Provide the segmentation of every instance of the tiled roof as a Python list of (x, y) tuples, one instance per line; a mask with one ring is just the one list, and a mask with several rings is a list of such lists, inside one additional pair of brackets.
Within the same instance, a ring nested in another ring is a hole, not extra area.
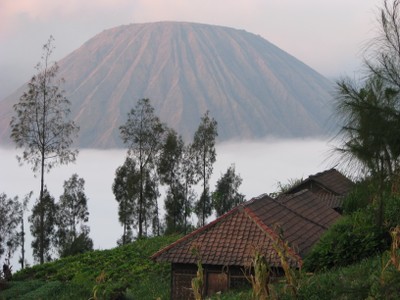
[(305, 190), (298, 193), (290, 195), (282, 195), (275, 200), (268, 197), (264, 197), (253, 203), (247, 206), (256, 213), (264, 224), (276, 231), (280, 231), (285, 241), (289, 242), (299, 255), (303, 257), (318, 240), (323, 233), (341, 216), (337, 212), (327, 206), (319, 199), (317, 195), (309, 191)]
[(294, 187), (286, 193), (290, 193), (297, 192), (304, 189), (313, 189), (310, 187), (313, 182), (317, 184), (320, 188), (324, 189), (328, 193), (330, 193), (341, 196), (345, 195), (351, 190), (354, 185), (352, 181), (335, 169), (327, 170), (310, 176)]
[[(198, 258), (193, 252), (193, 248), (197, 248), (202, 264), (244, 266), (249, 265), (255, 249), (264, 254), (271, 266), (280, 266), (280, 262), (273, 245), (282, 241), (277, 237), (281, 236), (290, 244), (292, 257), (297, 257), (297, 262), (292, 259), (291, 264), (301, 264), (300, 256), (304, 255), (339, 215), (332, 209), (320, 203), (314, 194), (307, 191), (292, 195), (287, 195), (282, 198), (275, 200), (266, 195), (255, 198), (234, 209), (207, 225), (195, 231), (156, 253), (152, 256), (153, 260), (175, 263), (196, 263)], [(310, 205), (306, 202), (310, 198)], [(317, 212), (322, 209), (321, 215)]]
[(202, 264), (221, 265), (249, 266), (251, 262), (252, 256), (256, 250), (268, 255), (270, 264), (275, 266), (279, 265), (279, 259), (272, 247), (271, 237), (260, 229), (256, 223), (251, 219), (242, 206), (241, 206), (218, 218), (213, 222), (197, 230), (158, 252), (151, 257), (157, 261), (165, 261), (173, 263), (190, 263), (195, 264), (198, 258), (193, 250), (195, 247), (199, 254)]

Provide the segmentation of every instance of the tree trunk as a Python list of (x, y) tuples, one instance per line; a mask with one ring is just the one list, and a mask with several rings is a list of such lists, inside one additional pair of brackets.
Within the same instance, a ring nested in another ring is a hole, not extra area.
[(139, 205), (138, 227), (139, 225), (138, 233), (138, 238), (141, 238), (143, 234), (143, 194), (143, 167), (141, 163), (140, 168), (140, 186)]
[(204, 150), (203, 155), (203, 207), (202, 222), (202, 226), (206, 225), (205, 224), (205, 220), (206, 202), (206, 150)]
[(41, 181), (39, 205), (40, 209), (40, 214), (39, 219), (40, 217), (40, 223), (39, 244), (39, 256), (40, 264), (44, 264), (44, 215), (45, 213), (43, 197), (44, 195), (44, 165), (45, 159), (44, 154), (44, 150), (42, 150), (41, 172)]
[(25, 234), (24, 223), (23, 214), (22, 212), (21, 227), (21, 259), (20, 264), (21, 262), (21, 269), (24, 269), (25, 257)]

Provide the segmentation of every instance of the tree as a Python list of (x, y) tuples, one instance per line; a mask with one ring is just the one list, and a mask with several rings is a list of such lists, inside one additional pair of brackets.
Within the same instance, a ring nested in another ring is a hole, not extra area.
[[(59, 87), (62, 81), (57, 79), (58, 65), (55, 63), (51, 64), (50, 58), (54, 48), (53, 43), (54, 39), (51, 36), (48, 41), (43, 47), (43, 53), (41, 61), (36, 65), (37, 75), (33, 76), (28, 85), (28, 89), (14, 106), (16, 116), (13, 116), (10, 123), (11, 129), (11, 137), (18, 148), (23, 148), (23, 155), (17, 159), (32, 165), (33, 172), (40, 172), (40, 191), (39, 202), (44, 201), (44, 173), (59, 164), (66, 164), (76, 160), (77, 150), (70, 150), (73, 141), (72, 137), (77, 133), (78, 128), (73, 121), (67, 119), (70, 112), (70, 101), (64, 96), (64, 92)], [(39, 211), (39, 236), (38, 252), (40, 263), (44, 263), (45, 245), (44, 211)], [(37, 207), (44, 207), (44, 205), (40, 205)]]
[(361, 87), (357, 87), (353, 82), (344, 80), (338, 83), (338, 98), (337, 109), (343, 125), (340, 132), (343, 143), (337, 150), (342, 153), (346, 161), (353, 165), (355, 164), (361, 172), (371, 175), (374, 177), (391, 178), (395, 172), (399, 165), (400, 149), (400, 110), (398, 110), (398, 91), (385, 85), (381, 78), (372, 75)]
[(236, 206), (244, 202), (244, 195), (239, 193), (238, 189), (242, 182), (242, 178), (235, 173), (235, 166), (231, 165), (227, 170), (221, 177), (217, 182), (215, 190), (212, 194), (213, 207), (216, 211), (218, 217), (222, 215)]
[(165, 130), (164, 126), (154, 112), (154, 109), (151, 105), (149, 99), (140, 99), (134, 108), (128, 114), (128, 119), (124, 125), (120, 127), (120, 132), (124, 143), (128, 145), (128, 156), (134, 157), (138, 164), (139, 172), (140, 176), (139, 181), (138, 218), (138, 236), (140, 239), (143, 235), (143, 228), (148, 208), (154, 205), (146, 206), (145, 191), (145, 186), (146, 178), (156, 178), (149, 173), (154, 171), (156, 160), (160, 150), (162, 138)]
[(377, 192), (376, 196), (378, 204), (378, 224), (383, 225), (384, 197), (384, 191), (388, 182), (393, 181), (398, 174), (399, 170), (400, 144), (400, 6), (400, 0), (384, 1), (380, 11), (379, 28), (379, 33), (371, 42), (365, 53), (365, 64), (367, 71), (365, 79), (359, 84), (348, 79), (342, 79), (337, 84), (337, 108), (338, 114), (342, 121), (342, 127), (339, 133), (341, 144), (337, 149), (344, 157), (341, 161), (347, 162), (352, 170), (359, 170), (362, 175), (370, 176), (370, 181), (377, 185)]
[[(52, 247), (52, 243), (55, 237), (56, 213), (57, 212), (54, 198), (49, 193), (45, 187), (43, 194), (43, 199), (38, 199), (33, 208), (31, 216), (28, 218), (31, 224), (30, 228), (33, 239), (31, 244), (33, 251), (33, 255), (36, 261), (42, 261), (42, 256), (44, 261), (52, 261), (51, 253)], [(46, 238), (41, 239), (42, 236)]]
[(140, 191), (140, 174), (138, 170), (134, 159), (127, 157), (123, 165), (116, 170), (116, 174), (112, 188), (115, 197), (119, 205), (118, 213), (119, 215), (119, 221), (123, 227), (123, 234), (121, 238), (118, 242), (119, 245), (124, 245), (133, 241), (133, 236), (132, 227), (135, 223), (138, 204), (138, 200)]
[(183, 171), (184, 200), (184, 229), (183, 233), (186, 234), (191, 227), (192, 229), (192, 225), (188, 219), (192, 212), (193, 208), (193, 204), (195, 200), (196, 196), (195, 192), (192, 187), (193, 185), (197, 183), (197, 178), (196, 180), (194, 153), (192, 145), (188, 145), (184, 147), (183, 152), (182, 162), (183, 168), (182, 173)]
[(197, 204), (196, 202), (196, 212), (199, 217), (201, 226), (205, 226), (205, 220), (211, 213), (211, 204), (209, 192), (208, 182), (213, 170), (213, 165), (216, 160), (215, 141), (218, 134), (217, 131), (217, 123), (213, 118), (209, 116), (209, 112), (207, 111), (202, 118), (199, 126), (194, 135), (194, 138), (192, 146), (195, 162), (195, 169), (196, 175), (203, 181), (203, 192)]
[(21, 255), (19, 259), (19, 263), (21, 264), (21, 269), (24, 269), (25, 265), (25, 234), (26, 236), (25, 230), (25, 226), (24, 213), (27, 209), (27, 206), (31, 197), (32, 197), (33, 192), (31, 190), (24, 198), (22, 202), (19, 207), (18, 216), (20, 220), (21, 228), (20, 226), (21, 230), (19, 233), (19, 240), (21, 247)]
[[(56, 243), (60, 256), (63, 257), (67, 255), (71, 255), (91, 250), (93, 249), (87, 246), (93, 245), (88, 236), (90, 229), (87, 223), (89, 220), (89, 215), (87, 203), (88, 200), (85, 194), (84, 188), (85, 182), (83, 178), (79, 178), (77, 174), (73, 174), (69, 180), (64, 182), (64, 191), (60, 198), (57, 208), (57, 226)], [(80, 241), (84, 241), (85, 243), (76, 242), (79, 236)], [(78, 249), (78, 246), (83, 246), (83, 249)]]
[(161, 234), (162, 228), (160, 221), (158, 202), (157, 200), (160, 195), (158, 188), (158, 179), (156, 173), (146, 170), (144, 177), (144, 205), (145, 209), (144, 218), (144, 224), (145, 234), (147, 237), (147, 230), (151, 224), (152, 234), (158, 236)]
[(386, 84), (391, 87), (396, 87), (396, 89), (400, 89), (400, 0), (384, 0), (382, 8), (380, 10), (380, 15), (378, 27), (378, 33), (376, 37), (372, 39), (365, 52), (365, 59), (364, 61), (370, 76), (378, 76)]
[(18, 234), (17, 228), (20, 223), (19, 212), (20, 208), (20, 204), (18, 201), (18, 197), (8, 198), (6, 194), (2, 193), (0, 195), (0, 259), (3, 254), (6, 254), (6, 261), (9, 261), (13, 254), (16, 250), (19, 245)]
[(185, 230), (185, 192), (183, 183), (184, 179), (184, 174), (183, 157), (185, 145), (181, 136), (178, 137), (177, 133), (173, 130), (169, 130), (164, 141), (158, 165), (158, 172), (160, 175), (160, 179), (161, 183), (167, 185), (168, 187), (164, 204), (166, 212), (165, 216), (166, 230), (165, 228), (166, 234), (182, 232)]

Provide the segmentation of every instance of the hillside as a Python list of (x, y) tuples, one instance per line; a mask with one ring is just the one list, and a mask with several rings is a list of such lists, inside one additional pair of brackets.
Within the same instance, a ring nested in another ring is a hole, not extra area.
[[(0, 300), (13, 299), (94, 299), (95, 292), (97, 299), (159, 299), (169, 299), (170, 283), (170, 264), (158, 264), (150, 261), (149, 256), (161, 248), (176, 240), (178, 236), (159, 237), (136, 241), (132, 244), (109, 250), (95, 251), (76, 256), (58, 260), (47, 264), (34, 266), (17, 273), (7, 289), (0, 291)], [(298, 283), (298, 293), (297, 298), (291, 295), (289, 289), (282, 289), (282, 283), (275, 284), (271, 289), (276, 293), (278, 299), (397, 299), (400, 285), (400, 272), (388, 267), (383, 278), (382, 263), (390, 259), (387, 253), (382, 256), (376, 256), (354, 265), (312, 275), (304, 273)], [(250, 290), (228, 292), (211, 298), (222, 300), (252, 299)]]
[[(160, 119), (183, 135), (186, 140), (191, 139), (204, 112), (208, 109), (218, 122), (219, 140), (262, 138), (266, 136), (289, 137), (299, 137), (323, 135), (331, 128), (330, 119), (332, 115), (331, 100), (332, 83), (297, 59), (257, 35), (240, 30), (219, 26), (174, 22), (160, 22), (121, 26), (104, 31), (89, 40), (78, 49), (59, 61), (60, 69), (59, 75), (67, 81), (64, 87), (67, 97), (72, 101), (72, 117), (81, 128), (78, 143), (79, 147), (108, 148), (122, 146), (118, 127), (124, 123), (127, 113), (140, 98), (150, 98)], [(0, 140), (2, 144), (9, 143), (9, 123), (12, 113), (12, 106), (23, 92), (23, 87), (0, 102)]]
[(176, 240), (180, 236), (171, 236), (167, 237), (158, 237), (140, 240), (128, 245), (108, 250), (97, 250), (79, 255), (57, 260), (53, 262), (35, 266), (31, 268), (27, 268), (15, 274), (9, 288), (0, 292), (0, 299), (88, 299), (93, 296), (95, 291), (99, 299), (118, 299), (129, 290), (134, 299), (155, 299), (159, 297), (166, 299), (169, 294), (169, 286), (170, 266), (165, 264), (158, 264), (151, 261), (149, 257), (155, 252)]

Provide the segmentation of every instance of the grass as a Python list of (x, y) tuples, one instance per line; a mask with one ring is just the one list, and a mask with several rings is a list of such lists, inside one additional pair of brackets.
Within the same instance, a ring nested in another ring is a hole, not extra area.
[(175, 241), (179, 236), (171, 236), (167, 237), (157, 237), (139, 240), (131, 244), (109, 250), (98, 250), (25, 269), (13, 275), (13, 279), (8, 289), (1, 291), (0, 300), (11, 299), (105, 299), (117, 299), (121, 298), (142, 299), (165, 299), (169, 298), (170, 280), (170, 265), (155, 263), (148, 258), (161, 248)]

